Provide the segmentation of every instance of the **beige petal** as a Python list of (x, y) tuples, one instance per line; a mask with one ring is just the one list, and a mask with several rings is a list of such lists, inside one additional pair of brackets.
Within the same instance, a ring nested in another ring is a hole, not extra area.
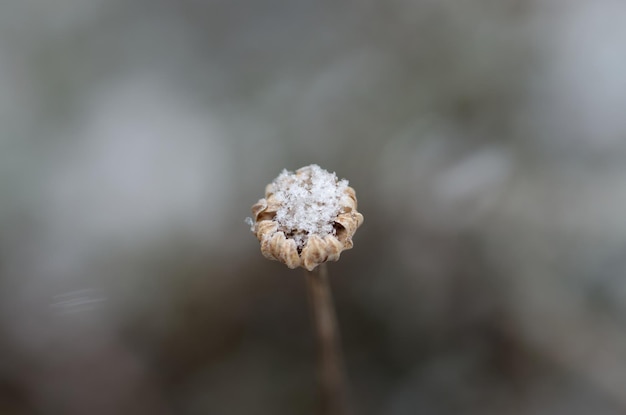
[(324, 239), (326, 245), (326, 249), (327, 261), (336, 261), (339, 259), (341, 252), (344, 248), (344, 244), (335, 237), (331, 235), (326, 235)]
[(344, 250), (348, 250), (353, 248), (353, 243), (351, 235), (343, 240), (343, 244)]
[(344, 198), (342, 198), (342, 203), (347, 207), (351, 208), (351, 210), (356, 210), (357, 208), (357, 201), (355, 192), (353, 188), (349, 187), (347, 187), (344, 192)]
[(301, 265), (301, 260), (298, 254), (296, 242), (292, 239), (285, 239), (282, 243), (280, 250), (279, 256), (279, 260), (290, 268), (292, 269), (296, 268)]
[(274, 248), (279, 242), (280, 237), (282, 233), (277, 232), (272, 234), (271, 234), (261, 240), (261, 251), (264, 257), (268, 259), (277, 260), (276, 256), (274, 254)]
[(334, 221), (344, 227), (348, 235), (353, 235), (356, 230), (358, 226), (357, 220), (353, 213), (345, 213), (337, 216), (336, 220)]
[(255, 231), (258, 239), (261, 240), (271, 237), (278, 229), (278, 225), (276, 222), (269, 220), (263, 220), (255, 224)]
[(272, 237), (271, 250), (273, 255), (277, 260), (281, 261), (281, 255), (286, 244), (287, 239), (283, 232), (278, 232)]
[(363, 224), (364, 220), (364, 216), (360, 213), (355, 211), (355, 212), (352, 213), (355, 215), (357, 222), (357, 228), (361, 226)]
[(281, 204), (276, 198), (273, 194), (270, 194), (266, 199), (267, 207), (267, 211), (270, 212), (277, 212), (281, 205)]
[(251, 208), (253, 216), (254, 216), (255, 220), (258, 220), (259, 215), (264, 211), (267, 209), (267, 204), (266, 199), (259, 199), (259, 201), (255, 204)]
[(326, 253), (326, 243), (317, 235), (310, 235), (302, 251), (301, 257), (302, 259), (303, 265), (306, 269), (310, 271), (312, 270), (321, 263), (326, 261), (327, 256)]

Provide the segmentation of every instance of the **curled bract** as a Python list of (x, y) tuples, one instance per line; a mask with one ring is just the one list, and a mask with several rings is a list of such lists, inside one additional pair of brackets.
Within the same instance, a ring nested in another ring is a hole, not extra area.
[(266, 258), (279, 261), (291, 268), (303, 267), (310, 271), (323, 262), (338, 260), (342, 251), (353, 247), (352, 237), (363, 221), (363, 215), (358, 212), (356, 194), (346, 180), (338, 180), (334, 173), (330, 173), (315, 164), (298, 169), (295, 173), (284, 170), (272, 183), (266, 186), (265, 197), (252, 206), (253, 219), (249, 219), (252, 231), (260, 241), (262, 253)]

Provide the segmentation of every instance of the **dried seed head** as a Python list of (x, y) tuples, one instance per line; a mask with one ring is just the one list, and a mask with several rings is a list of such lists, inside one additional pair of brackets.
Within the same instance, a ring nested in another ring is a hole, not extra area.
[(320, 264), (327, 261), (337, 261), (343, 250), (353, 248), (352, 238), (356, 230), (363, 223), (363, 217), (357, 210), (357, 202), (355, 193), (346, 180), (338, 180), (334, 173), (330, 173), (316, 165), (311, 165), (299, 169), (294, 173), (284, 170), (265, 190), (265, 197), (252, 206), (253, 218), (247, 219), (252, 231), (260, 241), (262, 254), (267, 258), (280, 261), (290, 268), (301, 266), (310, 271)]

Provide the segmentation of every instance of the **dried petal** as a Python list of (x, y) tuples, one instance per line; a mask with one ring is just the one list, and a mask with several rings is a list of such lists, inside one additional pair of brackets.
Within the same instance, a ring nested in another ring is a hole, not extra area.
[(326, 253), (326, 243), (317, 235), (310, 235), (306, 244), (302, 251), (301, 255), (302, 259), (303, 265), (306, 269), (310, 271), (320, 264), (320, 263), (325, 262), (328, 256)]
[(337, 261), (339, 258), (341, 253), (344, 248), (344, 244), (340, 241), (334, 236), (328, 234), (324, 239), (326, 246), (327, 261)]

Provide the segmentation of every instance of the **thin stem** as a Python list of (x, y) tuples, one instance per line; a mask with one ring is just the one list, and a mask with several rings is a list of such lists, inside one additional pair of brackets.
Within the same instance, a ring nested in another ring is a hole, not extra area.
[(310, 303), (315, 330), (318, 358), (317, 365), (320, 401), (320, 415), (346, 415), (350, 413), (347, 396), (347, 388), (343, 361), (341, 353), (339, 333), (328, 278), (326, 263), (322, 263), (312, 271), (306, 271)]

